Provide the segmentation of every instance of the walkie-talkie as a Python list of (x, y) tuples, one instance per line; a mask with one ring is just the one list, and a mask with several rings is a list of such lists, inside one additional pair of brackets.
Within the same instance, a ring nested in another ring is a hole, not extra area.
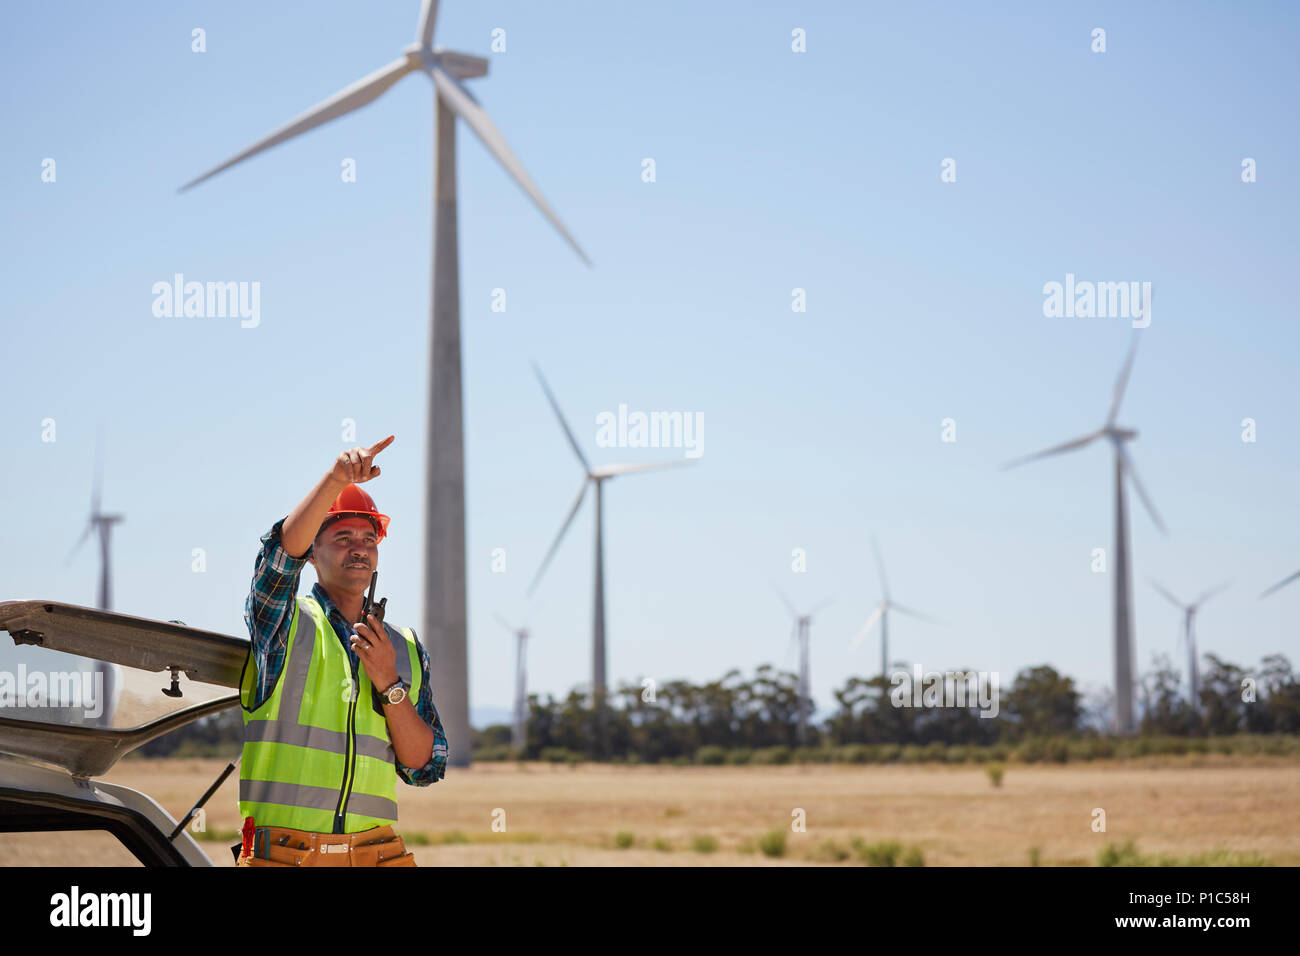
[(372, 576), (368, 593), (363, 599), (362, 616), (363, 622), (369, 614), (373, 613), (379, 622), (383, 623), (387, 597), (381, 599), (377, 605), (374, 601), (378, 574), (377, 570), (372, 572)]

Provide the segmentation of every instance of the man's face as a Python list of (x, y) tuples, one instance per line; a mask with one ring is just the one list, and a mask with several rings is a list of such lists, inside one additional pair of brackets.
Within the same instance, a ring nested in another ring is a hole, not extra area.
[(378, 537), (371, 522), (365, 518), (351, 516), (339, 520), (329, 525), (314, 541), (310, 560), (323, 587), (345, 593), (364, 593), (368, 588), (372, 572), (377, 569), (378, 555)]

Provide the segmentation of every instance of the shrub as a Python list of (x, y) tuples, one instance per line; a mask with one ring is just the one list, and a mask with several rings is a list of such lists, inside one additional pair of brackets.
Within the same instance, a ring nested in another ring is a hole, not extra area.
[(568, 751), (564, 748), (558, 747), (546, 747), (541, 749), (539, 757), (542, 761), (554, 763), (563, 763), (567, 758)]
[(859, 859), (870, 866), (889, 867), (895, 866), (902, 851), (901, 845), (894, 841), (883, 841), (872, 844), (857, 843)]
[(847, 763), (864, 764), (870, 762), (873, 755), (871, 749), (865, 745), (859, 744), (850, 744), (838, 748), (836, 755), (839, 761)]
[(906, 867), (924, 867), (924, 857), (920, 847), (913, 846), (908, 849), (903, 857), (902, 865)]
[(712, 835), (701, 835), (695, 837), (692, 842), (692, 849), (698, 853), (712, 853), (716, 851), (718, 847), (718, 842)]
[(757, 750), (754, 754), (754, 762), (763, 765), (781, 765), (790, 763), (791, 757), (790, 748), (785, 746), (774, 746)]
[(909, 744), (902, 747), (901, 752), (901, 761), (906, 764), (921, 763), (925, 758), (925, 749), (915, 744)]
[(1005, 768), (1003, 764), (999, 763), (990, 763), (985, 765), (985, 771), (993, 787), (998, 788), (1001, 786)]
[(1131, 866), (1143, 866), (1144, 862), (1133, 841), (1129, 840), (1119, 846), (1109, 843), (1098, 853), (1096, 865), (1100, 867)]
[(786, 832), (782, 829), (773, 829), (762, 835), (758, 840), (758, 847), (764, 855), (775, 858), (784, 856), (786, 849)]
[(723, 765), (726, 761), (727, 753), (725, 748), (717, 745), (708, 745), (698, 749), (696, 753), (696, 763), (703, 765)]
[(817, 845), (810, 855), (810, 859), (825, 862), (840, 862), (850, 857), (850, 851), (842, 847), (832, 839), (826, 839)]
[(634, 842), (634, 834), (629, 831), (620, 831), (615, 834), (614, 842), (617, 849), (626, 849), (632, 846)]
[(727, 752), (726, 757), (726, 762), (731, 765), (746, 765), (753, 762), (754, 754), (752, 748), (735, 748)]
[(1029, 847), (1029, 865), (1032, 867), (1037, 867), (1041, 866), (1041, 852), (1038, 846)]
[(413, 832), (403, 833), (402, 837), (405, 844), (424, 846), (430, 845), (432, 841), (428, 833), (421, 831), (415, 831)]
[(672, 850), (672, 846), (667, 840), (660, 838), (656, 838), (653, 843), (653, 848), (658, 851), (667, 852)]

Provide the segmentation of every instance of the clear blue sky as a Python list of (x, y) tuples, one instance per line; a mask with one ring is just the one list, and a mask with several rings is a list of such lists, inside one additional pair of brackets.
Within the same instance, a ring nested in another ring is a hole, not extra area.
[[(437, 42), (490, 58), (490, 75), (471, 86), (596, 266), (585, 268), (463, 125), (459, 145), (472, 706), (509, 706), (513, 648), (495, 613), (532, 625), (531, 689), (561, 694), (590, 675), (592, 512), (580, 516), (531, 604), (524, 591), (581, 478), (528, 365), (539, 361), (593, 460), (655, 460), (679, 451), (597, 449), (595, 415), (619, 406), (702, 413), (705, 453), (695, 467), (615, 480), (605, 495), (610, 680), (706, 678), (785, 659), (790, 623), (771, 582), (804, 606), (835, 597), (813, 625), (812, 686), (820, 707), (849, 675), (875, 673), (879, 644), (847, 647), (879, 595), (868, 536), (879, 535), (895, 597), (949, 623), (892, 622), (893, 657), (1011, 674), (1046, 661), (1098, 689), (1111, 683), (1110, 576), (1090, 572), (1091, 549), (1112, 546), (1111, 454), (1103, 445), (1003, 474), (1000, 463), (1099, 427), (1132, 330), (1124, 319), (1045, 319), (1042, 284), (1065, 278), (1150, 281), (1156, 293), (1121, 420), (1142, 430), (1131, 451), (1171, 533), (1163, 538), (1132, 498), (1138, 661), (1178, 650), (1179, 615), (1145, 583), (1149, 575), (1187, 597), (1230, 577), (1237, 583), (1200, 616), (1201, 647), (1248, 665), (1279, 649), (1297, 658), (1300, 584), (1261, 603), (1256, 594), (1300, 566), (1297, 274), (1297, 11), (1282, 4), (657, 3), (442, 2)], [(8, 10), (0, 44), (5, 145), (0, 152), (0, 257), (6, 394), (0, 428), (6, 513), (0, 596), (95, 602), (95, 551), (63, 563), (86, 521), (96, 428), (107, 436), (104, 508), (127, 515), (114, 537), (116, 608), (239, 634), (258, 536), (299, 501), (341, 449), (340, 420), (354, 417), (362, 444), (396, 433), (370, 490), (394, 522), (380, 561), (392, 621), (419, 625), (431, 225), (432, 85), (412, 75), (371, 106), (253, 159), (182, 196), (175, 188), (393, 58), (413, 39), (419, 3), (28, 3)], [(179, 272), (191, 279), (261, 282), (261, 322), (153, 317), (151, 286)], [(794, 547), (808, 550), (808, 573), (790, 572)], [(1257, 160), (1258, 183), (1241, 183), (1242, 158)], [(206, 29), (207, 53), (190, 52), (192, 28)], [(792, 288), (807, 289), (807, 313), (791, 312)], [(339, 181), (344, 157), (357, 160), (358, 182)], [(1107, 30), (1107, 52), (1090, 52), (1092, 28)], [(940, 442), (942, 419), (957, 420), (957, 443)], [(793, 28), (807, 30), (807, 53), (790, 52)], [(507, 573), (489, 571), (495, 547), (507, 549)], [(939, 181), (944, 158), (957, 160), (957, 183)], [(206, 549), (207, 573), (190, 571), (194, 547)], [(1240, 440), (1245, 417), (1257, 420), (1258, 442)], [(44, 418), (57, 420), (57, 442), (40, 441)], [(506, 53), (490, 53), (495, 27), (506, 29)], [(507, 289), (507, 313), (489, 308), (496, 287)], [(56, 160), (57, 182), (41, 182), (42, 159)], [(656, 160), (657, 182), (641, 182), (643, 158)]]

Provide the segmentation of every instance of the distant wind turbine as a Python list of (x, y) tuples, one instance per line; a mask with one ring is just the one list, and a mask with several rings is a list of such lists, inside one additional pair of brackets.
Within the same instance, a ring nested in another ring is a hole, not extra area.
[(512, 747), (518, 754), (522, 754), (526, 742), (525, 733), (527, 710), (525, 664), (526, 644), (530, 634), (527, 627), (514, 627), (498, 614), (496, 620), (516, 637), (516, 675), (513, 708)]
[[(92, 487), (91, 508), (88, 522), (84, 532), (70, 552), (64, 566), (69, 563), (92, 533), (97, 534), (99, 539), (100, 567), (97, 608), (107, 611), (112, 611), (112, 590), (111, 532), (114, 525), (125, 520), (122, 514), (107, 514), (101, 511), (101, 492), (103, 480), (101, 441), (97, 439), (95, 455), (95, 473)], [(104, 661), (86, 659), (92, 673), (102, 674), (103, 709), (98, 719), (99, 726), (110, 727), (112, 723), (118, 697), (119, 671), (117, 665)]]
[(1165, 528), (1141, 482), (1124, 443), (1137, 437), (1138, 431), (1117, 426), (1116, 420), (1135, 357), (1138, 341), (1135, 337), (1115, 385), (1109, 411), (1103, 426), (1095, 432), (1005, 464), (1004, 470), (1038, 459), (1078, 449), (1103, 436), (1111, 442), (1114, 454), (1115, 517), (1114, 606), (1114, 658), (1117, 729), (1122, 735), (1135, 732), (1134, 701), (1134, 650), (1131, 613), (1132, 601), (1131, 567), (1129, 550), (1127, 510), (1124, 478), (1128, 477), (1156, 527), (1164, 534)]
[(452, 766), (469, 766), (470, 747), (453, 743), (470, 739), (466, 629), (465, 507), (455, 134), (457, 117), (462, 119), (587, 265), (592, 264), (543, 197), (487, 113), (461, 81), (487, 75), (486, 59), (432, 46), (439, 0), (423, 0), (414, 43), (404, 48), (401, 57), (314, 106), (268, 136), (181, 187), (183, 191), (252, 156), (371, 103), (409, 73), (422, 72), (431, 76), (436, 91), (432, 289), (425, 489), (424, 589), (423, 638), (438, 666), (431, 677), (440, 715), (453, 746), (449, 759)]
[(583, 502), (589, 486), (595, 488), (595, 533), (592, 692), (598, 723), (598, 744), (603, 747), (604, 710), (606, 691), (606, 658), (603, 535), (603, 486), (606, 481), (621, 475), (691, 464), (694, 459), (634, 464), (616, 464), (593, 467), (586, 458), (539, 368), (534, 364), (534, 370), (571, 448), (584, 470), (583, 482), (575, 500), (528, 588), (529, 596), (533, 593)]
[(1200, 709), (1199, 686), (1199, 670), (1194, 628), (1195, 615), (1201, 606), (1211, 597), (1226, 589), (1230, 582), (1226, 582), (1201, 594), (1193, 603), (1185, 604), (1157, 582), (1152, 579), (1151, 584), (1158, 592), (1184, 613), (1183, 641), (1188, 655), (1188, 663), (1190, 700), (1193, 710), (1198, 713)]
[(939, 623), (936, 619), (900, 604), (892, 599), (887, 582), (883, 560), (874, 536), (871, 542), (880, 580), (882, 596), (873, 612), (861, 628), (851, 645), (850, 650), (856, 650), (879, 620), (881, 630), (881, 676), (888, 678), (888, 615), (891, 610), (932, 623)]
[(828, 598), (804, 614), (799, 614), (788, 598), (777, 587), (777, 592), (793, 618), (791, 637), (792, 643), (797, 642), (799, 648), (798, 699), (798, 742), (801, 747), (807, 745), (808, 724), (812, 709), (810, 681), (810, 628), (814, 615), (830, 604), (832, 599)]

